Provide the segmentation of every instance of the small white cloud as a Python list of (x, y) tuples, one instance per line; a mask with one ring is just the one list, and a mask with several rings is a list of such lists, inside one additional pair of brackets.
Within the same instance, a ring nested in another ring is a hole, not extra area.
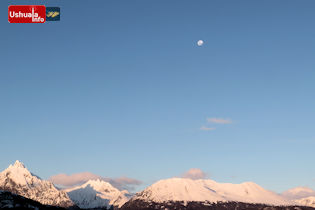
[(184, 173), (181, 177), (184, 178), (195, 179), (193, 180), (200, 179), (205, 179), (207, 176), (207, 174), (200, 169), (196, 168), (193, 168)]
[(202, 40), (198, 40), (197, 43), (198, 46), (202, 46), (204, 43), (204, 41)]
[(230, 119), (216, 118), (207, 118), (207, 121), (212, 123), (219, 124), (231, 124), (232, 122), (232, 120)]
[(201, 128), (200, 126), (200, 130), (209, 131), (215, 130), (217, 128), (211, 127), (202, 126)]

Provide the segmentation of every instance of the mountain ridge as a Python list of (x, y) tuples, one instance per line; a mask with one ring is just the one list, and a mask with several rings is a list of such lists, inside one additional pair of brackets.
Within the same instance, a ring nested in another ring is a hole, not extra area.
[[(38, 202), (47, 207), (51, 206), (69, 208), (74, 207), (78, 207), (86, 209), (96, 208), (135, 209), (145, 209), (164, 208), (172, 209), (176, 208), (185, 209), (201, 209), (252, 208), (263, 209), (270, 206), (280, 210), (284, 205), (291, 209), (295, 206), (304, 206), (315, 207), (315, 191), (310, 188), (304, 187), (295, 188), (288, 190), (280, 195), (266, 189), (253, 182), (246, 182), (238, 184), (226, 183), (220, 183), (210, 179), (171, 178), (159, 180), (133, 196), (126, 190), (121, 191), (109, 183), (101, 179), (92, 179), (79, 186), (66, 189), (57, 189), (50, 181), (44, 180), (30, 172), (21, 161), (14, 161), (16, 162), (0, 173), (0, 192), (12, 200), (16, 199), (24, 204), (23, 198), (14, 197), (15, 194)], [(4, 194), (3, 190), (14, 194)], [(30, 206), (38, 204), (30, 202)], [(313, 209), (304, 207), (301, 209)]]
[(132, 199), (138, 199), (148, 201), (160, 202), (175, 201), (203, 201), (216, 202), (220, 201), (225, 202), (234, 201), (252, 203), (258, 203), (276, 205), (292, 205), (295, 203), (281, 197), (275, 193), (271, 192), (252, 182), (246, 182), (241, 184), (219, 183), (212, 180), (202, 180), (204, 179), (195, 180), (184, 178), (171, 178), (169, 179), (161, 180), (148, 187), (141, 192), (136, 194)]

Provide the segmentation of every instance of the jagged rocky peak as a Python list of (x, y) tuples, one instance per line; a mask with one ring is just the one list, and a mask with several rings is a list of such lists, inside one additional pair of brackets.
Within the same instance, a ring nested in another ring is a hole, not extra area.
[(9, 165), (12, 167), (23, 168), (25, 168), (25, 165), (20, 161), (18, 160), (17, 159), (13, 165)]
[[(18, 160), (13, 164), (9, 165), (9, 167), (2, 172), (0, 174), (0, 184), (6, 177), (7, 182), (9, 181), (17, 185), (26, 185), (31, 182), (31, 183), (35, 184), (36, 183), (40, 180), (39, 177), (35, 176), (27, 169), (23, 163)], [(8, 182), (3, 184), (7, 184), (8, 186)]]
[(8, 191), (21, 196), (37, 201), (45, 205), (59, 206), (64, 207), (69, 207), (75, 205), (70, 199), (66, 193), (58, 190), (51, 182), (45, 180), (41, 180), (38, 176), (34, 175), (27, 169), (23, 163), (17, 160), (13, 165), (11, 165), (6, 169), (0, 173), (0, 190)]

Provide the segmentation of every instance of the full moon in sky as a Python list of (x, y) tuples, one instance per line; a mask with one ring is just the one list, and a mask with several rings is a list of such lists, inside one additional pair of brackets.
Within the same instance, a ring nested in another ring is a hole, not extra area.
[(198, 40), (197, 44), (198, 46), (202, 46), (204, 43), (204, 41), (202, 40)]

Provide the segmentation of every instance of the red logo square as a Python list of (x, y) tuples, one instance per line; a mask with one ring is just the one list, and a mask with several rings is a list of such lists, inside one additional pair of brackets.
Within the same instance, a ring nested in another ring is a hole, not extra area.
[(46, 7), (43, 5), (10, 5), (8, 8), (8, 21), (11, 23), (45, 23), (46, 19)]

